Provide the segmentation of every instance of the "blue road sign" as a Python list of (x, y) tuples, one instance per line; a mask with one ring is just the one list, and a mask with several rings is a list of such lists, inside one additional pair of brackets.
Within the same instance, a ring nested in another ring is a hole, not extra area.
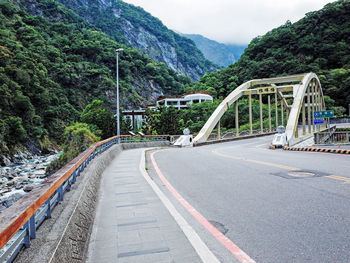
[(323, 124), (324, 123), (324, 119), (314, 119), (314, 124)]

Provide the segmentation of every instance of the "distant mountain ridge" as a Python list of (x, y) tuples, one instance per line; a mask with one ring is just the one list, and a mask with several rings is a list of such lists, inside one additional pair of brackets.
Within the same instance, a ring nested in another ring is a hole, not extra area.
[(339, 0), (326, 5), (320, 10), (307, 13), (303, 18), (292, 24), (289, 20), (283, 25), (253, 39), (238, 61), (234, 64), (217, 72), (206, 74), (199, 82), (201, 86), (216, 90), (220, 96), (226, 96), (240, 84), (255, 78), (265, 78), (309, 72), (313, 72), (317, 74), (321, 82), (324, 94), (332, 99), (326, 99), (326, 105), (329, 109), (333, 106), (339, 107), (337, 115), (344, 114), (350, 103), (350, 0)]
[(197, 34), (181, 34), (184, 36), (194, 41), (196, 45), (202, 52), (207, 59), (220, 66), (226, 67), (236, 62), (240, 57), (243, 53), (247, 46), (247, 45), (224, 44), (207, 38), (201, 35)]

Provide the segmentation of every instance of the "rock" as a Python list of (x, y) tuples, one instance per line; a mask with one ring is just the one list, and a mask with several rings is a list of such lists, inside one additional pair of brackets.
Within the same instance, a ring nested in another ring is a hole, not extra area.
[(21, 177), (27, 176), (28, 174), (29, 173), (22, 172), (18, 175)]
[(0, 195), (2, 195), (11, 191), (11, 189), (10, 188), (6, 188), (6, 187), (0, 190)]
[(25, 159), (22, 153), (18, 153), (14, 155), (13, 158), (13, 163), (16, 164), (25, 164)]
[(15, 189), (18, 189), (16, 190), (23, 188), (23, 186), (21, 182), (20, 182), (16, 184)]
[(3, 184), (7, 183), (8, 181), (9, 180), (5, 177), (0, 177), (0, 183)]
[(27, 141), (23, 144), (28, 150), (31, 154), (32, 155), (41, 155), (42, 153), (42, 149), (40, 143), (38, 141), (31, 139)]
[(23, 189), (25, 192), (29, 192), (33, 190), (34, 186), (29, 184), (30, 185), (25, 185), (23, 188)]
[(13, 179), (7, 182), (7, 186), (12, 186), (17, 182)]
[(43, 170), (47, 168), (45, 166), (40, 164), (41, 165), (37, 165), (36, 170)]
[(2, 156), (1, 160), (0, 158), (0, 165), (3, 166), (10, 166), (11, 162), (10, 159), (5, 156)]
[(36, 170), (35, 172), (34, 170), (34, 175), (39, 176), (45, 175), (45, 170)]
[(22, 171), (27, 172), (31, 171), (34, 167), (32, 165), (28, 165), (24, 167), (23, 166)]
[(38, 178), (34, 178), (28, 181), (29, 184), (38, 185), (45, 181), (46, 180)]
[(19, 178), (19, 182), (25, 183), (29, 180), (28, 176), (24, 176)]
[(17, 191), (11, 194), (8, 194), (8, 193), (0, 198), (1, 205), (0, 207), (0, 211), (5, 209), (6, 208), (10, 207), (12, 204), (18, 200), (25, 194), (24, 191), (20, 190), (15, 190)]

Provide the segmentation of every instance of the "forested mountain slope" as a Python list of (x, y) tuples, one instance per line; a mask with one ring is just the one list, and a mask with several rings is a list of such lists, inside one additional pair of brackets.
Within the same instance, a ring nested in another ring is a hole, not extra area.
[(251, 79), (270, 77), (286, 74), (290, 74), (303, 73), (313, 71), (319, 75), (325, 93), (335, 100), (336, 105), (346, 108), (350, 101), (350, 0), (341, 0), (336, 2), (328, 4), (322, 9), (318, 11), (308, 13), (303, 19), (293, 24), (289, 22), (269, 32), (265, 36), (254, 38), (237, 63), (216, 73), (206, 74), (197, 85), (200, 85), (213, 88), (218, 92), (218, 96), (225, 96), (236, 87), (240, 84)]
[(55, 21), (60, 20), (64, 20), (67, 18), (58, 16), (61, 6), (56, 4), (59, 2), (69, 10), (64, 13), (70, 13), (71, 16), (79, 17), (84, 22), (80, 22), (82, 27), (87, 22), (108, 35), (119, 43), (129, 45), (139, 50), (150, 57), (159, 61), (166, 63), (168, 67), (183, 75), (191, 78), (196, 81), (204, 74), (211, 71), (215, 71), (219, 68), (204, 57), (193, 41), (183, 37), (164, 26), (160, 20), (152, 16), (141, 8), (126, 3), (120, 0), (59, 0), (55, 1), (49, 0), (16, 0), (22, 3), (30, 12), (36, 14), (41, 13), (45, 16)]
[(166, 93), (181, 93), (186, 85), (192, 82), (189, 78), (179, 75), (163, 63), (159, 63), (142, 54), (138, 50), (120, 45), (102, 32), (84, 28), (75, 15), (63, 9), (55, 15), (65, 17), (67, 23), (54, 23), (41, 16), (33, 16), (9, 3), (0, 1), (0, 151), (16, 144), (24, 142), (30, 138), (38, 139), (47, 135), (59, 142), (66, 125), (78, 120), (84, 107), (94, 99), (101, 99), (113, 109), (115, 105), (115, 48), (124, 47), (120, 60), (121, 94), (121, 104), (125, 107), (137, 107), (145, 103), (153, 102), (157, 96)]
[(235, 63), (240, 57), (244, 51), (247, 46), (245, 45), (223, 44), (207, 38), (201, 35), (197, 34), (184, 34), (182, 35), (194, 41), (196, 45), (202, 52), (207, 59), (222, 67), (226, 67), (230, 65)]

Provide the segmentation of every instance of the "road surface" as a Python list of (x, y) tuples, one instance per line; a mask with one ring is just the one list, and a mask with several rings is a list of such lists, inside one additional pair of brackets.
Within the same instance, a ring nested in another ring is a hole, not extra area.
[[(156, 152), (154, 158), (160, 170), (168, 181), (187, 202), (220, 230), (235, 244), (257, 262), (350, 262), (350, 156), (326, 153), (298, 152), (267, 149), (272, 136), (191, 148), (174, 148)], [(233, 255), (217, 242), (192, 218), (190, 222), (222, 262), (237, 262)], [(150, 172), (154, 180), (171, 196), (151, 167)], [(182, 212), (188, 219), (192, 216), (182, 207)], [(173, 201), (179, 209), (181, 205), (173, 197)]]

